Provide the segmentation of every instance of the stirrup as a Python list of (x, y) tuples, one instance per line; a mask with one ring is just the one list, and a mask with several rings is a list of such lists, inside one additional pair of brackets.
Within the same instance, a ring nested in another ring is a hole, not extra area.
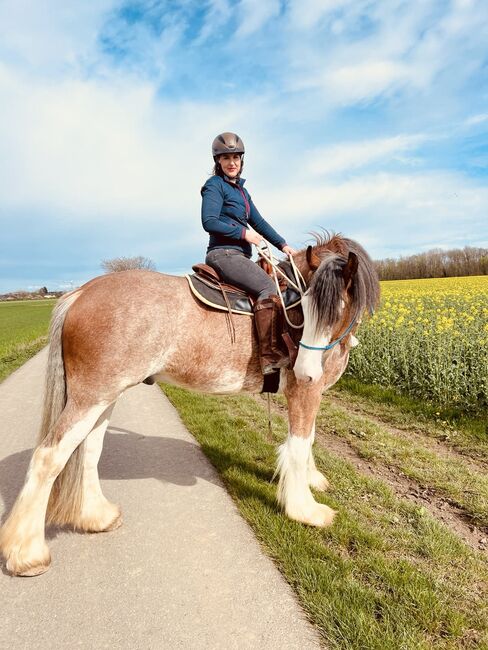
[(261, 367), (262, 373), (264, 375), (268, 375), (281, 370), (281, 369), (289, 367), (290, 361), (288, 357), (284, 357), (277, 362), (271, 363)]

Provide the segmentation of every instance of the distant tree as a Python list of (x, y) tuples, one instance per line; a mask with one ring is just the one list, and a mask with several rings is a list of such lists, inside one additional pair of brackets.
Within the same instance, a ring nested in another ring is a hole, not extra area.
[(45, 296), (48, 292), (47, 287), (44, 286), (39, 289), (39, 293), (41, 296)]
[(141, 269), (154, 271), (156, 268), (155, 263), (149, 258), (142, 256), (138, 256), (134, 257), (120, 257), (106, 260), (102, 260), (101, 265), (105, 273), (113, 273), (128, 270)]
[(380, 280), (391, 280), (458, 276), (481, 275), (488, 275), (488, 250), (483, 248), (466, 247), (462, 249), (453, 249), (445, 251), (441, 249), (434, 249), (414, 255), (397, 259), (389, 258), (375, 262)]

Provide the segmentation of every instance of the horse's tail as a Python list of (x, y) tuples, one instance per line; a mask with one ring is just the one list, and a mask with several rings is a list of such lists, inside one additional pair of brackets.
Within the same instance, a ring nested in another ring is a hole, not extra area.
[[(82, 293), (78, 289), (60, 298), (55, 308), (51, 320), (49, 336), (50, 340), (46, 376), (43, 417), (38, 439), (38, 443), (48, 442), (47, 439), (65, 407), (67, 399), (66, 382), (62, 344), (63, 327), (67, 313), (72, 305)], [(49, 501), (47, 515), (47, 521), (61, 524), (73, 521), (73, 515), (78, 513), (81, 509), (84, 454), (84, 442), (73, 453), (54, 483)]]

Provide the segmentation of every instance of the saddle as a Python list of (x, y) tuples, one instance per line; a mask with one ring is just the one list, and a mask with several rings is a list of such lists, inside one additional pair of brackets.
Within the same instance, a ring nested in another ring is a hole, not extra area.
[[(190, 289), (197, 299), (208, 306), (231, 313), (252, 316), (254, 300), (246, 292), (239, 288), (222, 281), (216, 271), (211, 267), (201, 262), (192, 266), (194, 273), (186, 275)], [(300, 303), (300, 294), (295, 290), (282, 281), (280, 287), (286, 310), (291, 309)]]
[[(231, 340), (235, 343), (235, 329), (232, 314), (253, 316), (253, 307), (254, 301), (248, 294), (238, 287), (223, 282), (213, 268), (203, 263), (199, 263), (192, 266), (194, 273), (185, 275), (191, 291), (195, 298), (204, 304), (218, 310), (226, 311), (230, 317)], [(285, 319), (282, 319), (281, 338), (288, 351), (292, 368), (295, 362), (298, 351), (298, 339), (300, 335), (299, 330), (294, 329), (289, 331)], [(284, 280), (279, 284), (286, 310), (291, 309), (300, 303), (301, 297), (297, 291), (287, 285), (286, 281)], [(274, 393), (278, 391), (281, 373), (277, 370), (272, 373), (263, 375), (263, 386), (261, 392)], [(291, 279), (291, 267), (289, 263), (283, 261), (280, 266), (283, 272)], [(270, 269), (265, 261), (261, 260), (257, 263), (270, 275)], [(150, 385), (154, 383), (154, 377), (147, 377), (143, 382)]]

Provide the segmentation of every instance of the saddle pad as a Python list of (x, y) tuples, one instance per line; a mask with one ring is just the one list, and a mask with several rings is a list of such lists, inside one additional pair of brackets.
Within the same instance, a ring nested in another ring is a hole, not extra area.
[[(195, 297), (203, 303), (216, 309), (228, 311), (228, 308), (220, 289), (212, 286), (199, 276), (195, 274), (187, 274), (186, 277), (188, 281), (190, 289)], [(244, 294), (240, 294), (226, 291), (226, 295), (230, 304), (232, 313), (253, 316), (251, 300)], [(293, 289), (288, 287), (282, 294), (285, 304), (286, 309), (290, 309), (300, 303), (300, 294)]]

